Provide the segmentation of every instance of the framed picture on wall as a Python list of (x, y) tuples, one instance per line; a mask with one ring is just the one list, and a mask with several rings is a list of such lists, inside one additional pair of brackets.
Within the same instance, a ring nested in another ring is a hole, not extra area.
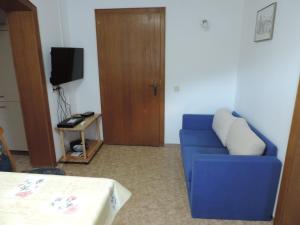
[(276, 14), (277, 4), (276, 2), (262, 9), (257, 12), (256, 23), (255, 36), (255, 40), (253, 41), (257, 42), (269, 40), (272, 40), (274, 31), (274, 26)]

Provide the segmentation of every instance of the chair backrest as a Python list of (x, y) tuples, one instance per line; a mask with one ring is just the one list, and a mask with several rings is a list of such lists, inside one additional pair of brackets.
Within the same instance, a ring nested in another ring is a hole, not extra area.
[[(2, 146), (1, 148), (3, 152), (3, 154), (7, 156), (10, 162), (10, 164), (12, 171), (16, 171), (16, 164), (15, 160), (12, 155), (10, 151), (6, 140), (4, 136), (4, 131), (2, 127), (0, 127), (0, 145)], [(0, 162), (1, 164), (1, 160)]]

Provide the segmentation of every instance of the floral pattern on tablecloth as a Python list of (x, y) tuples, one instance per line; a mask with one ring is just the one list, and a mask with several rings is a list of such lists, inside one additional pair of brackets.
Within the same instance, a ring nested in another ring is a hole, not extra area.
[(14, 192), (16, 196), (23, 198), (27, 197), (31, 195), (39, 189), (44, 182), (45, 180), (44, 178), (40, 177), (36, 176), (38, 177), (27, 177), (23, 182), (18, 185)]
[(0, 225), (63, 225), (67, 224), (74, 225), (111, 225), (117, 213), (130, 197), (131, 193), (116, 181), (104, 178), (95, 178), (67, 176), (44, 175), (17, 173), (8, 173), (0, 172), (0, 179), (2, 183), (0, 190)]
[(70, 214), (75, 213), (78, 209), (79, 205), (78, 203), (78, 199), (76, 196), (70, 195), (72, 196), (64, 197), (58, 197), (54, 199), (51, 203), (51, 207), (55, 210), (62, 213), (66, 214)]

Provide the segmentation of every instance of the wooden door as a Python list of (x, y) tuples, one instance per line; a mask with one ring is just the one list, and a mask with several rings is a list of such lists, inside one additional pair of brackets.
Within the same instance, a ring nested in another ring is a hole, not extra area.
[(98, 46), (101, 96), (101, 101), (103, 118), (104, 140), (105, 144), (157, 146), (163, 145), (164, 121), (164, 66), (165, 44), (165, 8), (144, 8), (142, 9), (116, 9), (96, 10), (97, 38)]
[(277, 210), (275, 218), (275, 225), (300, 225), (300, 212), (299, 214), (300, 206), (300, 89), (298, 89), (298, 93), (295, 108), (290, 137), (283, 175), (278, 204)]

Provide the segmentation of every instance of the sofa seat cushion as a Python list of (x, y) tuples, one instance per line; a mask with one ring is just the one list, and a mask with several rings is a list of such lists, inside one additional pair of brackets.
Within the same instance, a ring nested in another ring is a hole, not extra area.
[(216, 148), (202, 147), (182, 146), (181, 152), (183, 163), (184, 170), (185, 176), (187, 182), (189, 187), (187, 188), (190, 188), (190, 186), (192, 171), (193, 158), (197, 157), (201, 157), (201, 154), (206, 154), (204, 155), (211, 154), (226, 154), (228, 155), (229, 153), (227, 149), (223, 147), (224, 148)]
[(192, 146), (211, 147), (222, 148), (224, 147), (218, 138), (213, 130), (192, 130), (182, 129), (180, 132), (180, 142), (182, 146)]

